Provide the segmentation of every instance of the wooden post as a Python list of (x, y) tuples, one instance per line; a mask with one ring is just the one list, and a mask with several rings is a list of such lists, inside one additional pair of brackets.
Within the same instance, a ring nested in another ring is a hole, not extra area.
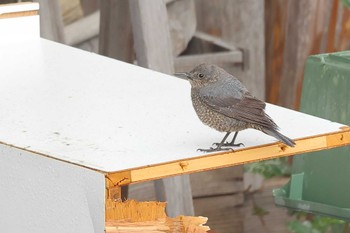
[(40, 13), (40, 31), (41, 37), (58, 42), (63, 43), (65, 42), (65, 39), (63, 26), (63, 22), (61, 14), (58, 0), (49, 0), (51, 1), (43, 0), (34, 0), (40, 4), (39, 15)]
[(256, 0), (248, 0), (244, 1), (234, 0), (223, 0), (222, 5), (223, 9), (222, 14), (222, 36), (225, 41), (232, 44), (236, 47), (243, 49), (245, 52), (243, 56), (249, 58), (243, 61), (249, 64), (243, 64), (250, 68), (241, 70), (236, 69), (234, 74), (241, 79), (251, 93), (260, 99), (265, 99), (265, 59), (264, 26), (264, 1)]
[(314, 25), (314, 20), (317, 7), (317, 1), (289, 1), (288, 8), (287, 25), (285, 43), (286, 44), (284, 56), (283, 71), (281, 81), (283, 84), (281, 87), (281, 92), (283, 95), (278, 103), (283, 106), (296, 109), (299, 105), (299, 101), (302, 83), (304, 70), (304, 65), (310, 50), (312, 41), (310, 35)]
[(161, 0), (153, 1), (131, 0), (129, 2), (131, 19), (135, 44), (134, 46), (138, 63), (138, 65), (169, 74), (174, 73), (173, 54), (166, 7), (165, 2)]
[(265, 41), (266, 77), (266, 101), (273, 103), (277, 103), (280, 96), (280, 81), (282, 73), (283, 58), (285, 43), (286, 20), (287, 14), (287, 8), (286, 6), (289, 0), (277, 0), (271, 1), (265, 1)]
[[(174, 73), (174, 67), (172, 45), (171, 41), (166, 7), (165, 2), (160, 0), (156, 1), (130, 0), (129, 3), (131, 19), (134, 37), (135, 49), (138, 65), (162, 72), (169, 74)], [(188, 176), (179, 176), (156, 181), (155, 185), (157, 195), (161, 200), (166, 199), (168, 204), (167, 212), (169, 216), (173, 217), (179, 215), (194, 215), (192, 196), (189, 178)]]
[(194, 215), (194, 210), (193, 206), (191, 186), (190, 182), (189, 175), (181, 175), (183, 176), (178, 176), (166, 178), (159, 180), (155, 180), (155, 188), (157, 200), (162, 201), (167, 201), (167, 211), (168, 215), (173, 217), (185, 214)]

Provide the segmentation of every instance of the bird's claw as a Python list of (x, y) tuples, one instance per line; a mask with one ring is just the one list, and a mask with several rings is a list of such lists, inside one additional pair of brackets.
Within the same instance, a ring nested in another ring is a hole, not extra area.
[(204, 152), (208, 152), (221, 151), (225, 151), (229, 150), (233, 151), (233, 150), (232, 148), (228, 148), (216, 147), (215, 148), (211, 147), (208, 149), (197, 149), (197, 151)]
[[(242, 143), (233, 144), (229, 143), (225, 143), (221, 146), (226, 147), (235, 147), (246, 146)], [(211, 145), (216, 146), (218, 147), (220, 143), (214, 143)]]

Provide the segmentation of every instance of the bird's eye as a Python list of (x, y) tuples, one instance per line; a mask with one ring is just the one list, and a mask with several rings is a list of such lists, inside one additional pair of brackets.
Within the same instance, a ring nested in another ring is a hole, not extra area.
[(203, 78), (205, 76), (201, 73), (200, 73), (197, 75), (201, 78)]

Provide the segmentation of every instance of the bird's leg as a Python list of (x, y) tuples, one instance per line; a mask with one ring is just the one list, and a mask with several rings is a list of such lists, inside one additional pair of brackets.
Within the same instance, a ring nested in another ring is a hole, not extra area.
[(211, 152), (216, 151), (227, 150), (231, 150), (231, 148), (222, 148), (223, 144), (224, 145), (227, 138), (229, 136), (231, 132), (227, 132), (224, 137), (220, 143), (214, 143), (218, 146), (214, 148), (212, 147), (211, 147), (208, 149), (197, 149), (198, 151), (205, 152)]
[[(222, 144), (224, 145), (221, 146), (228, 147), (235, 147), (244, 146), (244, 144), (242, 143), (238, 143), (236, 144), (234, 143), (236, 138), (238, 134), (238, 131), (236, 131), (231, 142), (230, 143), (226, 142)], [(217, 146), (221, 144), (219, 143), (215, 143), (212, 145), (216, 145)]]
[(229, 143), (225, 143), (222, 145), (226, 147), (227, 146), (235, 147), (244, 146), (244, 144), (242, 143), (238, 143), (236, 144), (234, 143), (238, 134), (238, 131), (236, 131), (231, 142)]

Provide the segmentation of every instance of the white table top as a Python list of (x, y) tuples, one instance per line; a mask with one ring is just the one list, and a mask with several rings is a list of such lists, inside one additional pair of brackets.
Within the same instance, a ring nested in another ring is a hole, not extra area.
[[(208, 148), (214, 142), (219, 142), (224, 135), (202, 124), (197, 117), (192, 107), (190, 96), (190, 85), (186, 81), (170, 76), (49, 41), (37, 38), (27, 40), (21, 43), (0, 44), (0, 62), (1, 66), (0, 81), (0, 142), (72, 163), (105, 172), (113, 172), (199, 156), (204, 154), (195, 150), (198, 148)], [(267, 105), (267, 111), (280, 127), (282, 133), (292, 138), (300, 138), (337, 131), (343, 125), (272, 105)], [(255, 130), (246, 130), (239, 134), (237, 140), (249, 147), (275, 142), (275, 139)]]

